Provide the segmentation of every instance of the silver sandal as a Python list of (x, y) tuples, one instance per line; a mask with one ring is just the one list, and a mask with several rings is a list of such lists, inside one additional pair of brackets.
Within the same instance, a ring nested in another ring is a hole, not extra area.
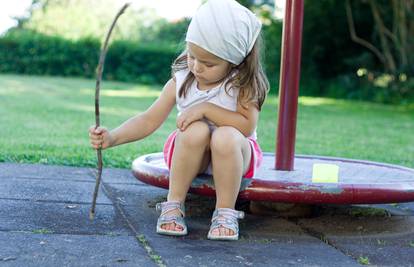
[[(182, 236), (187, 235), (187, 228), (184, 217), (185, 217), (185, 210), (184, 203), (180, 203), (179, 201), (165, 201), (167, 202), (157, 203), (156, 206), (156, 210), (161, 212), (161, 213), (157, 221), (156, 232), (159, 234), (175, 236)], [(160, 228), (164, 224), (174, 223), (180, 226), (184, 229), (180, 231), (168, 230)], [(170, 211), (175, 210), (176, 209), (180, 210), (181, 215), (165, 215)]]
[[(244, 212), (228, 208), (219, 208), (214, 211), (212, 219), (212, 223), (209, 230), (207, 238), (211, 240), (238, 240), (239, 236), (239, 230), (238, 219), (244, 219)], [(234, 235), (228, 236), (212, 235), (213, 230), (218, 228), (223, 227), (234, 231)]]

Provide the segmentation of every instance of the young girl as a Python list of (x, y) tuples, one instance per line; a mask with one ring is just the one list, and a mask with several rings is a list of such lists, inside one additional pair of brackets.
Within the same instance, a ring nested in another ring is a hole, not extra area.
[(154, 132), (164, 122), (175, 105), (179, 111), (176, 121), (177, 129), (168, 138), (164, 147), (164, 157), (170, 172), (167, 201), (156, 205), (161, 214), (157, 223), (157, 233), (180, 236), (187, 234), (184, 205), (186, 195), (193, 179), (200, 173), (208, 173), (213, 175), (216, 192), (216, 209), (213, 214), (211, 227), (208, 233), (208, 238), (218, 240), (237, 240), (239, 235), (238, 220), (244, 217), (244, 212), (234, 210), (240, 187), (242, 177), (251, 178), (262, 160), (262, 153), (256, 141), (256, 127), (260, 110), (269, 87), (267, 79), (262, 69), (259, 58), (259, 36), (261, 24), (253, 13), (233, 0), (210, 0), (198, 9), (189, 26), (186, 37), (186, 49), (174, 62), (172, 68), (172, 78), (166, 83), (160, 96), (147, 111), (131, 118), (115, 129), (110, 131), (103, 127), (90, 127), (89, 134), (92, 147), (103, 149), (142, 139)]

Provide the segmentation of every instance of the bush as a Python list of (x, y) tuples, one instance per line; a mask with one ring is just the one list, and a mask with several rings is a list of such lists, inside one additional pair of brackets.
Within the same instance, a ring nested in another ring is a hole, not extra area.
[(44, 75), (79, 76), (91, 77), (94, 75), (94, 71), (99, 53), (99, 41), (91, 39), (84, 39), (74, 42), (55, 36), (47, 36), (26, 31), (15, 32), (0, 39), (0, 60), (2, 63), (0, 67), (0, 72), (9, 72), (29, 74)]
[(112, 44), (111, 48), (108, 52), (107, 59), (107, 63), (105, 73), (106, 78), (127, 81), (131, 81), (143, 83), (161, 84), (167, 81), (171, 73), (170, 66), (177, 55), (177, 49), (173, 47), (149, 45), (144, 45), (138, 46), (135, 44), (128, 41), (117, 41)]
[(325, 94), (323, 95), (330, 97), (357, 100), (362, 100), (382, 103), (395, 104), (406, 104), (412, 102), (414, 99), (414, 91), (411, 89), (414, 88), (414, 79), (401, 75), (397, 78), (390, 75), (378, 72), (376, 73), (367, 71), (366, 69), (360, 69), (360, 77), (354, 73), (351, 73), (340, 75), (332, 79), (320, 82), (320, 86), (324, 88)]
[(278, 93), (279, 79), (280, 67), (281, 49), (282, 27), (282, 22), (275, 20), (271, 20), (271, 23), (263, 26), (263, 36), (265, 48), (263, 52), (264, 66), (263, 66), (267, 75), (271, 88), (271, 93)]
[[(100, 47), (100, 43), (97, 39), (86, 38), (75, 41), (68, 40), (55, 36), (49, 36), (27, 31), (17, 31), (0, 38), (0, 72), (8, 72), (25, 74), (44, 75), (79, 76), (90, 78), (95, 76), (95, 69), (99, 59)], [(104, 78), (115, 80), (146, 83), (154, 83), (161, 84), (167, 81), (170, 75), (170, 69), (169, 67), (179, 52), (176, 47), (164, 45), (140, 45), (134, 42), (128, 41), (116, 41), (110, 45), (107, 56), (104, 73)]]
[[(95, 69), (99, 59), (100, 41), (92, 38), (84, 38), (76, 41), (68, 40), (58, 36), (49, 36), (26, 30), (15, 30), (0, 39), (0, 72), (8, 72), (26, 74), (72, 76), (80, 76), (91, 78), (95, 76)], [(115, 41), (110, 45), (107, 55), (103, 77), (110, 80), (161, 84), (167, 81), (170, 75), (170, 65), (179, 53), (182, 43), (178, 42), (162, 43), (153, 39), (152, 43), (138, 44), (132, 41), (122, 40)], [(265, 40), (264, 59), (264, 68), (269, 78), (273, 92), (277, 92), (280, 63), (280, 44), (282, 25), (280, 21), (274, 21), (269, 25), (265, 26), (263, 36)], [(173, 35), (171, 32), (183, 31), (178, 37), (184, 34), (187, 21), (175, 25), (179, 28), (175, 31), (169, 28), (165, 31), (169, 33), (171, 39)]]

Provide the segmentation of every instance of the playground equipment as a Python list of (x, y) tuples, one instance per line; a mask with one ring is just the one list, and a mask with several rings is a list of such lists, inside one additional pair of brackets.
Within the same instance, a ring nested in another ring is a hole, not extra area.
[[(294, 152), (295, 140), (301, 53), (302, 31), (304, 8), (303, 0), (287, 0), (283, 28), (281, 71), (280, 78), (278, 127), (275, 154), (265, 153), (263, 164), (252, 179), (243, 178), (239, 198), (256, 201), (265, 201), (314, 204), (323, 203), (340, 204), (389, 203), (414, 201), (414, 169), (407, 168), (395, 165), (366, 161), (347, 159), (316, 156), (295, 156)], [(169, 172), (164, 162), (163, 153), (155, 153), (139, 157), (132, 163), (132, 170), (135, 177), (145, 183), (168, 189), (169, 179), (168, 181)], [(215, 196), (213, 180), (211, 176), (201, 175), (192, 182), (190, 192), (202, 195)]]

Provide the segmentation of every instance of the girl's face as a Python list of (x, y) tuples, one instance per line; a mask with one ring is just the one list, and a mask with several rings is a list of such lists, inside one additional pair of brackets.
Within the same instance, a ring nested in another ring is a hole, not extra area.
[(189, 69), (194, 75), (198, 83), (199, 89), (210, 89), (218, 85), (229, 73), (231, 69), (232, 64), (227, 61), (220, 58), (214, 55), (202, 48), (188, 41), (187, 46), (187, 61)]

